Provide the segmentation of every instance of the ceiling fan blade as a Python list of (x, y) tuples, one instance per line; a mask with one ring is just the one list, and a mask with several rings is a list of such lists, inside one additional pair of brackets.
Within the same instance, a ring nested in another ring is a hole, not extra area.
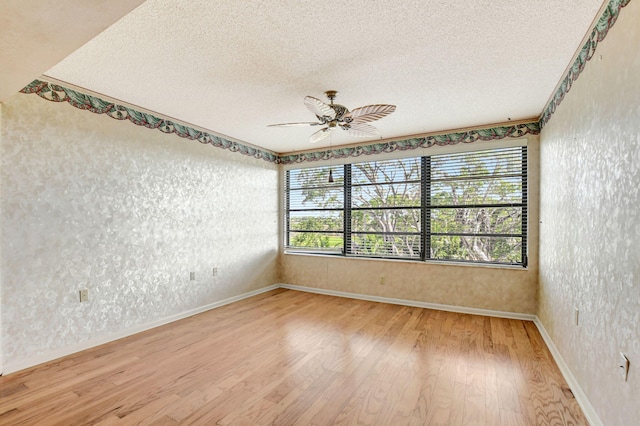
[(377, 104), (357, 108), (345, 115), (345, 119), (351, 119), (353, 123), (364, 123), (374, 121), (384, 117), (394, 112), (396, 108), (396, 105)]
[(318, 117), (328, 117), (327, 122), (335, 118), (336, 114), (333, 108), (329, 105), (314, 97), (310, 96), (306, 96), (304, 99), (304, 105), (313, 113)]
[(342, 125), (341, 126), (350, 136), (359, 137), (378, 136), (379, 134), (378, 129), (371, 125), (363, 123), (352, 122), (348, 124)]
[(320, 141), (325, 139), (330, 136), (330, 129), (328, 128), (323, 128), (313, 133), (310, 137), (310, 142), (312, 143), (316, 143)]
[(286, 123), (274, 124), (267, 125), (267, 127), (294, 127), (311, 126), (320, 125), (323, 123), (315, 122), (294, 122), (290, 123)]

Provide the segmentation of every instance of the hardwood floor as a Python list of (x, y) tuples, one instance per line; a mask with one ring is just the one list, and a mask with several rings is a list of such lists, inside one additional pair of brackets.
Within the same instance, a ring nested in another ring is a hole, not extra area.
[(280, 289), (4, 377), (0, 377), (0, 424), (5, 425), (134, 425), (257, 425), (261, 424), (300, 425), (366, 424), (375, 425), (579, 425), (588, 424), (533, 322), (461, 314), (326, 296)]

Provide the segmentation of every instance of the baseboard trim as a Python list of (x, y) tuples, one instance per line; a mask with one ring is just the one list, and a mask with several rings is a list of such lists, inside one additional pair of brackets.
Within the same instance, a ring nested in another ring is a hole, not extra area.
[(391, 298), (379, 296), (375, 296), (324, 289), (287, 284), (280, 284), (279, 287), (282, 288), (319, 294), (384, 303), (431, 309), (460, 313), (478, 315), (530, 321), (534, 321), (536, 317), (535, 315), (502, 311), (491, 310), (451, 305), (440, 304), (403, 299)]
[(136, 326), (114, 333), (48, 352), (12, 363), (5, 364), (3, 374), (8, 374), (29, 368), (67, 356), (85, 350), (148, 330), (207, 311), (226, 305), (273, 290), (278, 289), (280, 285), (272, 285), (215, 302), (193, 309), (148, 323)]
[(568, 366), (538, 317), (536, 315), (534, 322), (560, 370), (582, 410), (591, 426), (604, 426), (604, 425), (579, 384), (579, 383)]

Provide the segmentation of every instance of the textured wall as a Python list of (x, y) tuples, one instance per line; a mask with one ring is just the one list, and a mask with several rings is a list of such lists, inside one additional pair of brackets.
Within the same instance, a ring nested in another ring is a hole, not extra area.
[[(281, 257), (281, 278), (284, 283), (331, 290), (441, 304), (529, 314), (535, 314), (537, 307), (538, 252), (538, 236), (539, 152), (538, 137), (528, 137), (529, 191), (529, 265), (527, 269), (516, 268), (395, 261), (287, 254)], [(384, 284), (379, 283), (384, 276)]]
[[(553, 116), (541, 134), (540, 275), (540, 298), (539, 317), (605, 425), (636, 425), (640, 416), (640, 254), (637, 246), (640, 239), (640, 43), (640, 2), (632, 1), (622, 10), (619, 18)], [(631, 362), (630, 381), (624, 382), (619, 372), (618, 358), (621, 351), (629, 355)], [(576, 327), (573, 322), (573, 306), (580, 308), (580, 324)]]
[[(283, 282), (291, 284), (330, 290), (432, 303), (521, 313), (534, 314), (536, 307), (536, 273), (528, 270), (465, 266), (423, 264), (416, 262), (388, 261), (380, 260), (334, 258), (327, 256), (292, 255), (283, 255), (282, 262)], [(384, 276), (384, 284), (380, 283)]]
[[(277, 226), (278, 171), (273, 164), (84, 111), (40, 99), (35, 95), (17, 95), (3, 105), (0, 178), (2, 242), (1, 246), (2, 324), (5, 364), (157, 320), (274, 283), (277, 276), (278, 231)], [(78, 289), (89, 288), (90, 302), (78, 303)], [(220, 268), (217, 278), (212, 277), (213, 266)], [(189, 281), (189, 272), (196, 272), (196, 281)]]
[[(1, 275), (1, 269), (0, 270), (0, 372), (4, 372), (4, 364), (3, 337), (3, 329), (2, 325), (3, 319), (2, 311), (3, 301)], [(2, 108), (3, 104), (0, 102), (0, 148), (2, 143)], [(3, 231), (2, 226), (0, 226), (0, 241), (2, 241), (2, 235)], [(0, 259), (2, 256), (2, 245), (0, 242)], [(1, 185), (0, 187), (0, 193), (1, 191)], [(1, 150), (0, 153), (1, 156)], [(1, 203), (0, 206), (1, 209)], [(1, 262), (0, 267), (1, 268)]]

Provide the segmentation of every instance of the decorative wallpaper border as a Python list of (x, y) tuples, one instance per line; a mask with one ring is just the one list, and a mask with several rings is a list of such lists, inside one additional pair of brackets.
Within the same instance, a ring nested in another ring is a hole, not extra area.
[(38, 80), (33, 81), (19, 92), (26, 94), (34, 93), (44, 99), (55, 102), (66, 102), (79, 109), (90, 111), (97, 114), (105, 114), (112, 118), (119, 120), (128, 120), (134, 124), (151, 129), (157, 129), (165, 133), (175, 134), (180, 137), (221, 148), (277, 164), (279, 156), (275, 153), (254, 148), (210, 134), (176, 122), (159, 118), (151, 114), (138, 111), (129, 107), (117, 104), (58, 85)]
[(141, 112), (126, 106), (103, 100), (95, 96), (81, 93), (54, 83), (39, 80), (35, 80), (20, 91), (25, 94), (36, 94), (42, 98), (54, 102), (66, 102), (77, 108), (99, 114), (104, 114), (118, 120), (127, 120), (134, 124), (152, 129), (157, 129), (165, 133), (173, 133), (180, 137), (236, 152), (278, 164), (289, 164), (338, 158), (354, 157), (429, 147), (436, 145), (440, 146), (502, 139), (510, 137), (516, 138), (528, 134), (538, 134), (540, 130), (537, 122), (452, 133), (352, 147), (280, 156), (275, 153), (246, 146), (173, 121), (162, 119), (148, 113)]
[(452, 133), (416, 138), (351, 147), (331, 149), (329, 150), (280, 156), (280, 164), (292, 164), (306, 162), (371, 155), (424, 148), (429, 148), (433, 146), (440, 146), (455, 145), (461, 143), (472, 143), (478, 141), (486, 141), (520, 137), (527, 134), (536, 135), (541, 131), (537, 122), (515, 125), (473, 130), (457, 133)]
[(570, 89), (573, 83), (578, 77), (594, 54), (598, 43), (603, 40), (616, 21), (622, 8), (628, 4), (631, 0), (611, 0), (607, 6), (556, 92), (543, 111), (538, 121), (521, 124), (451, 133), (365, 145), (296, 154), (282, 155), (272, 152), (251, 147), (181, 124), (92, 96), (55, 84), (35, 79), (20, 92), (28, 95), (34, 93), (44, 99), (55, 102), (66, 102), (77, 108), (108, 116), (120, 120), (128, 120), (134, 124), (176, 135), (188, 139), (211, 145), (277, 164), (290, 164), (371, 155), (439, 146), (454, 145), (461, 143), (468, 143), (521, 137), (527, 134), (537, 135), (547, 123)]
[(629, 4), (630, 0), (610, 0), (610, 1), (592, 31), (588, 39), (583, 46), (570, 69), (568, 70), (556, 92), (543, 111), (539, 121), (540, 130), (544, 127), (571, 88), (573, 83), (584, 69), (587, 63), (593, 56), (599, 42), (603, 41), (609, 31), (616, 22), (622, 8)]

